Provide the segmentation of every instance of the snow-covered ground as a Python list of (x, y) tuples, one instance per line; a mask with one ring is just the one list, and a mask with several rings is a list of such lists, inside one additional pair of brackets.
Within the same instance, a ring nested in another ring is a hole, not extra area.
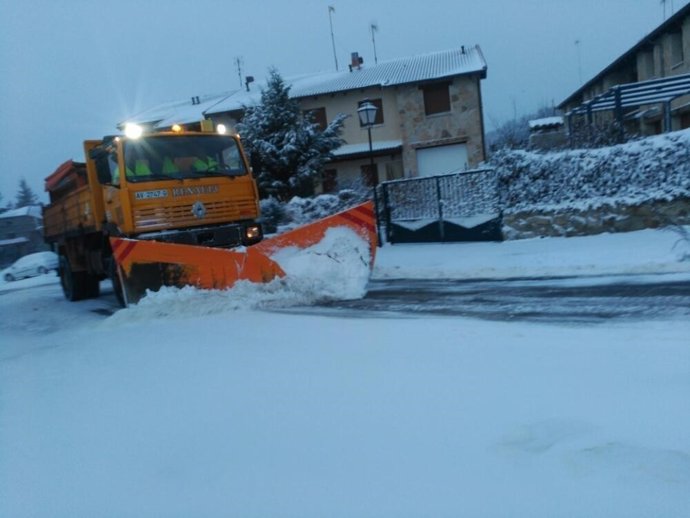
[[(645, 230), (637, 232), (606, 234), (575, 238), (540, 238), (498, 242), (451, 244), (399, 245), (384, 247), (377, 257), (374, 278), (476, 278), (494, 278), (582, 276), (599, 276), (604, 275), (690, 272), (690, 243), (681, 233), (668, 228), (660, 230)], [(686, 231), (690, 237), (690, 227), (685, 227)]]
[[(226, 293), (168, 289), (108, 318), (98, 312), (114, 308), (113, 296), (71, 304), (63, 300), (55, 275), (0, 285), (0, 516), (519, 516), (686, 517), (690, 512), (690, 322), (672, 319), (595, 325), (504, 323), (455, 318), (342, 318), (287, 314), (269, 310), (333, 295), (354, 296), (363, 282), (357, 265), (347, 261), (334, 270), (316, 265), (309, 271), (293, 261), (295, 279), (266, 286), (243, 285)], [(624, 234), (472, 244), (386, 246), (378, 252), (375, 278), (522, 277), (667, 273), (690, 278), (689, 248), (673, 231), (647, 231)]]

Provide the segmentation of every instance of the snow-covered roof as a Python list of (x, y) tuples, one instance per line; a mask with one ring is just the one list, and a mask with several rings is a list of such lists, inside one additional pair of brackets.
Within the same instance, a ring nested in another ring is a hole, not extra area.
[(42, 218), (42, 207), (39, 205), (31, 205), (33, 206), (28, 206), (10, 210), (0, 213), (0, 218), (5, 218), (21, 216), (31, 216), (37, 218)]
[[(375, 86), (384, 88), (410, 83), (421, 82), (470, 74), (486, 75), (487, 65), (479, 46), (475, 45), (387, 61), (372, 65), (366, 64), (352, 70), (316, 73), (284, 78), (285, 84), (290, 87), (290, 97), (299, 98), (360, 89)], [(241, 89), (218, 94), (165, 103), (135, 115), (125, 122), (153, 124), (159, 127), (168, 127), (175, 123), (186, 123), (199, 121), (210, 114), (216, 114), (240, 109), (258, 103), (262, 90), (266, 85), (266, 80), (255, 83), (250, 92)]]
[[(471, 46), (382, 62), (375, 65), (364, 65), (351, 71), (347, 70), (333, 72), (312, 74), (289, 78), (284, 81), (291, 87), (290, 93), (293, 98), (306, 97), (366, 88), (372, 86), (389, 87), (409, 83), (420, 82), (475, 73), (485, 74), (487, 66), (479, 46)], [(233, 110), (252, 103), (257, 97), (255, 92), (254, 95), (236, 95), (230, 96), (212, 108), (208, 113), (216, 113)], [(265, 85), (259, 84), (256, 91)]]
[(197, 122), (204, 118), (205, 113), (221, 101), (239, 92), (241, 93), (245, 92), (241, 90), (236, 90), (218, 94), (191, 97), (190, 99), (171, 101), (160, 104), (137, 114), (120, 124), (121, 127), (124, 123), (153, 124), (160, 127), (169, 127), (176, 123), (181, 124), (193, 122)]
[(530, 129), (537, 129), (546, 127), (559, 126), (564, 124), (564, 119), (560, 116), (554, 116), (550, 117), (542, 118), (538, 119), (530, 120), (528, 124)]
[[(336, 157), (340, 157), (366, 153), (369, 153), (369, 143), (359, 143), (357, 144), (350, 144), (344, 145), (333, 151), (333, 155)], [(402, 147), (402, 142), (399, 140), (393, 140), (389, 141), (378, 141), (372, 142), (372, 151), (375, 152), (385, 151), (398, 149)]]
[(4, 246), (8, 246), (16, 244), (24, 243), (28, 242), (28, 238), (24, 237), (17, 237), (19, 238), (14, 238), (2, 240), (0, 240), (0, 247)]

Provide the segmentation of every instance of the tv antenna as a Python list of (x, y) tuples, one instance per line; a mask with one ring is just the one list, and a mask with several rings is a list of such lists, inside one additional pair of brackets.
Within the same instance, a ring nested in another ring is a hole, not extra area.
[(667, 18), (667, 6), (671, 7), (670, 8), (670, 15), (672, 16), (674, 12), (674, 9), (673, 0), (660, 0), (663, 10), (663, 20), (665, 21)]
[(378, 25), (374, 22), (373, 21), (370, 25), (373, 47), (375, 64), (377, 64), (377, 55), (376, 48), (375, 33), (378, 32)]
[(333, 52), (335, 64), (336, 71), (338, 71), (338, 64), (336, 52), (335, 41), (334, 36), (332, 19), (332, 15), (335, 11), (335, 7), (329, 4), (328, 8), (330, 28), (330, 32), (331, 36)]
[(582, 84), (582, 52), (580, 52), (580, 40), (575, 40), (575, 46), (577, 49), (577, 76), (580, 81), (580, 84)]
[(240, 88), (244, 87), (243, 86), (242, 73), (243, 59), (240, 55), (234, 58), (235, 67), (236, 65), (239, 80)]

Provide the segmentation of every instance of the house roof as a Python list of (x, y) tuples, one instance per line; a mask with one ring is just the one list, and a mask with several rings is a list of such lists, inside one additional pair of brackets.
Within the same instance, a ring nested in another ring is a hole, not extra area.
[(22, 216), (31, 216), (35, 218), (42, 218), (42, 207), (39, 205), (34, 205), (30, 206), (27, 206), (15, 209), (8, 210), (4, 212), (0, 213), (0, 218), (6, 218)]
[(184, 100), (178, 100), (162, 103), (137, 114), (117, 125), (120, 127), (126, 123), (151, 124), (161, 127), (169, 127), (176, 123), (181, 124), (200, 121), (207, 112), (210, 109), (221, 101), (238, 93), (243, 93), (243, 90), (234, 90), (222, 93), (188, 98)]
[(528, 121), (529, 129), (537, 129), (551, 127), (560, 126), (564, 124), (564, 119), (560, 116), (554, 116), (532, 120)]
[[(476, 45), (392, 60), (349, 70), (310, 74), (284, 78), (285, 84), (290, 87), (290, 97), (301, 98), (360, 89), (374, 86), (383, 88), (412, 83), (419, 83), (464, 75), (479, 74), (482, 79), (486, 77), (487, 66), (480, 47)], [(261, 89), (266, 86), (266, 81), (254, 83), (253, 91), (237, 90), (198, 98), (198, 103), (191, 98), (184, 101), (175, 101), (162, 104), (131, 117), (127, 122), (150, 124), (160, 127), (167, 127), (175, 123), (186, 123), (199, 121), (207, 115), (237, 110), (258, 103), (261, 95)]]
[(584, 84), (558, 105), (558, 109), (562, 109), (574, 100), (583, 92), (600, 81), (610, 73), (630, 60), (635, 58), (637, 53), (642, 50), (647, 46), (654, 43), (658, 37), (679, 24), (686, 16), (690, 15), (690, 3), (688, 3), (642, 39), (636, 44), (601, 71), (595, 76)]
[(28, 238), (24, 237), (17, 237), (19, 238), (15, 238), (0, 240), (0, 247), (8, 246), (23, 243), (29, 242)]

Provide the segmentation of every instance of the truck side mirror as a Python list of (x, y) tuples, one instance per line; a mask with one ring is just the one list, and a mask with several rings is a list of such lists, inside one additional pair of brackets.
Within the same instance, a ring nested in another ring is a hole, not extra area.
[(104, 184), (108, 184), (112, 183), (112, 179), (109, 171), (100, 167), (97, 167), (97, 175), (99, 183)]
[(102, 154), (102, 155), (95, 157), (95, 166), (99, 183), (104, 184), (112, 184), (112, 179), (107, 158), (107, 154)]

